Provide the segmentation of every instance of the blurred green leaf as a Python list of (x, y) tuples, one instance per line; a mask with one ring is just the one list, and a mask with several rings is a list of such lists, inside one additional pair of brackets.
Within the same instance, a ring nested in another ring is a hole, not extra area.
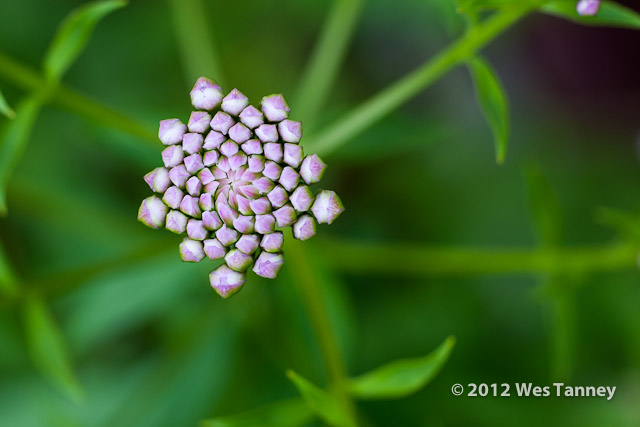
[(181, 55), (187, 87), (191, 87), (200, 76), (207, 76), (212, 78), (219, 84), (224, 86), (224, 76), (211, 29), (214, 25), (209, 18), (204, 2), (200, 0), (168, 0), (175, 33), (179, 46), (178, 50)]
[(553, 15), (572, 21), (586, 25), (603, 26), (609, 26), (636, 29), (640, 29), (640, 15), (631, 9), (616, 3), (603, 1), (598, 12), (595, 16), (582, 16), (577, 13), (575, 1), (565, 1), (559, 0), (549, 2), (541, 7), (541, 11)]
[(0, 113), (11, 119), (15, 119), (15, 112), (11, 109), (3, 95), (1, 91), (0, 92)]
[(619, 232), (622, 237), (636, 241), (640, 241), (640, 215), (633, 213), (607, 207), (599, 207), (595, 213), (595, 219), (597, 223), (611, 228)]
[(230, 416), (216, 418), (208, 420), (204, 420), (199, 423), (199, 427), (253, 427), (257, 426), (270, 427), (294, 427), (306, 425), (312, 421), (314, 417), (314, 413), (310, 410), (305, 401), (299, 398), (276, 402), (252, 410), (247, 412)]
[(557, 197), (551, 185), (544, 175), (538, 164), (532, 163), (525, 168), (524, 172), (527, 183), (533, 224), (537, 230), (540, 242), (544, 247), (553, 247), (559, 245), (562, 237), (562, 221), (561, 208)]
[(508, 5), (520, 2), (522, 0), (459, 0), (457, 1), (459, 9), (473, 8), (480, 9), (485, 8), (494, 9), (504, 7)]
[(6, 188), (11, 175), (23, 153), (28, 141), (39, 112), (42, 106), (42, 101), (40, 97), (36, 96), (31, 96), (21, 102), (17, 108), (17, 116), (15, 120), (7, 123), (1, 135), (0, 144), (0, 215), (6, 215), (7, 211)]
[[(155, 124), (138, 121), (121, 112), (106, 106), (61, 84), (60, 83), (52, 94), (52, 101), (64, 108), (94, 123), (108, 128), (122, 131), (136, 137), (132, 142), (139, 143), (143, 146), (149, 148), (153, 147), (153, 152), (156, 153), (157, 143), (157, 132), (155, 128)], [(47, 83), (43, 77), (32, 68), (0, 52), (0, 75), (15, 85), (27, 91), (34, 92), (46, 87)]]
[(54, 81), (59, 81), (64, 74), (82, 52), (87, 44), (95, 25), (104, 17), (113, 11), (125, 6), (128, 2), (121, 0), (111, 0), (88, 3), (72, 11), (61, 24), (45, 56), (43, 66), (46, 77)]
[(84, 394), (77, 380), (73, 370), (71, 358), (65, 339), (58, 325), (45, 304), (39, 297), (31, 296), (26, 299), (24, 307), (24, 320), (27, 343), (32, 360), (41, 373), (63, 392), (75, 401), (80, 401)]
[[(166, 335), (163, 340), (167, 345), (160, 353), (157, 362), (137, 388), (134, 395), (115, 410), (113, 416), (105, 422), (103, 426), (129, 426), (144, 427), (193, 425), (210, 414), (211, 409), (224, 397), (233, 373), (238, 348), (237, 337), (240, 323), (234, 316), (233, 311), (219, 301), (200, 299), (183, 311), (179, 324), (175, 329), (160, 320), (155, 321)], [(187, 307), (183, 300), (173, 306), (174, 311)], [(195, 283), (194, 280), (184, 279), (180, 284)], [(165, 310), (164, 318), (169, 316)]]
[(345, 54), (348, 50), (355, 29), (359, 20), (362, 0), (334, 0), (329, 14), (325, 19), (322, 31), (316, 43), (311, 57), (306, 66), (294, 103), (299, 119), (305, 124), (309, 123), (314, 127), (316, 119), (332, 89), (337, 74), (343, 62)]
[(508, 142), (509, 132), (509, 124), (508, 103), (506, 93), (497, 75), (488, 62), (479, 57), (475, 57), (467, 61), (468, 68), (473, 80), (476, 94), (477, 103), (492, 131), (494, 136), (496, 151), (496, 159), (497, 163), (502, 164), (505, 159)]
[(356, 426), (350, 418), (342, 404), (332, 395), (318, 387), (293, 371), (289, 370), (287, 373), (288, 378), (294, 383), (309, 408), (330, 425), (340, 427), (347, 427)]
[(388, 399), (404, 397), (416, 392), (426, 385), (436, 376), (447, 360), (455, 344), (455, 338), (450, 336), (433, 352), (421, 358), (398, 360), (382, 366), (370, 372), (350, 380), (350, 391), (359, 399)]

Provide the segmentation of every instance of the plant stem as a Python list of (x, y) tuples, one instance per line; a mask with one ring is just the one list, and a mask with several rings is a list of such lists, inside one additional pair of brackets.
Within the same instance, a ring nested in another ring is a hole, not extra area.
[(19, 280), (8, 258), (1, 241), (0, 244), (0, 293), (7, 297), (11, 298), (17, 296), (19, 293)]
[(287, 252), (289, 270), (293, 281), (300, 291), (315, 334), (320, 346), (325, 367), (329, 380), (329, 388), (342, 404), (352, 420), (357, 424), (357, 416), (353, 400), (347, 389), (347, 382), (348, 378), (344, 360), (340, 349), (335, 331), (332, 329), (324, 296), (322, 293), (319, 281), (319, 275), (315, 269), (306, 248), (304, 242), (300, 242), (292, 238), (291, 234), (287, 234), (285, 245)]
[(507, 28), (536, 7), (539, 2), (521, 1), (507, 6), (485, 22), (469, 31), (456, 42), (418, 68), (384, 90), (363, 103), (327, 129), (306, 142), (307, 151), (327, 156), (343, 145), (349, 140), (370, 126), (428, 87), (449, 71), (472, 55)]
[(637, 245), (625, 243), (580, 248), (560, 249), (556, 248), (549, 250), (544, 248), (536, 249), (509, 248), (499, 249), (440, 247), (422, 245), (411, 243), (361, 243), (340, 239), (324, 239), (318, 239), (318, 243), (322, 250), (332, 255), (326, 259), (333, 267), (343, 272), (374, 275), (379, 274), (389, 274), (409, 276), (440, 275), (467, 276), (479, 275), (534, 274), (578, 274), (588, 272), (606, 271), (636, 267), (640, 249)]
[(211, 76), (215, 81), (224, 87), (224, 77), (210, 28), (212, 27), (208, 19), (206, 10), (201, 0), (168, 0), (178, 43), (178, 50), (182, 58), (186, 81), (189, 89), (199, 76)]
[[(140, 142), (148, 146), (158, 147), (157, 137), (155, 129), (151, 126), (129, 118), (128, 116), (113, 109), (102, 105), (88, 97), (83, 95), (60, 84), (52, 93), (51, 100), (62, 107), (90, 121), (106, 127), (116, 129), (140, 138)], [(47, 82), (38, 72), (0, 52), (0, 76), (29, 92), (37, 92), (48, 86)]]
[(305, 70), (297, 95), (293, 104), (296, 111), (296, 117), (304, 123), (311, 122), (313, 125), (313, 119), (322, 107), (330, 91), (339, 68), (342, 63), (358, 19), (362, 0), (334, 0), (333, 5), (314, 50), (313, 54)]

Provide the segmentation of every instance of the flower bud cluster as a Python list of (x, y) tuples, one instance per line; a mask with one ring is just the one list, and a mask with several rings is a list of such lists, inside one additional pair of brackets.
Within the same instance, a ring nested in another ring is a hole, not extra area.
[(210, 79), (200, 77), (190, 94), (194, 109), (186, 125), (179, 118), (160, 121), (158, 138), (166, 147), (162, 152), (163, 165), (145, 175), (144, 179), (156, 194), (144, 200), (139, 210), (138, 219), (149, 227), (166, 229), (186, 236), (180, 245), (181, 258), (187, 262), (199, 262), (206, 257), (212, 260), (224, 259), (224, 263), (210, 273), (210, 284), (224, 299), (238, 292), (246, 281), (248, 269), (265, 278), (275, 278), (284, 263), (282, 247), (284, 241), (283, 228), (291, 226), (294, 238), (306, 240), (316, 235), (317, 224), (330, 224), (345, 210), (339, 198), (333, 191), (321, 190), (315, 191), (310, 187), (320, 181), (326, 168), (325, 163), (315, 154), (305, 156), (299, 143), (302, 137), (302, 123), (288, 119), (290, 108), (281, 94), (262, 97), (259, 109), (249, 104), (248, 98), (235, 88), (225, 96), (220, 86)]

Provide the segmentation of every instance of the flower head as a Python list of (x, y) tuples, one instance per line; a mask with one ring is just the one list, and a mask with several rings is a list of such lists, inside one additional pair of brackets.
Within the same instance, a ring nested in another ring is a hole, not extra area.
[(309, 187), (319, 182), (327, 166), (315, 153), (305, 156), (299, 143), (302, 137), (301, 122), (289, 119), (290, 108), (281, 93), (262, 97), (259, 109), (249, 104), (249, 99), (236, 88), (225, 95), (220, 86), (212, 80), (200, 77), (190, 93), (192, 104), (197, 110), (192, 112), (186, 126), (179, 118), (160, 121), (158, 138), (167, 147), (160, 153), (164, 167), (158, 167), (143, 177), (156, 194), (144, 200), (139, 210), (138, 219), (151, 228), (163, 227), (177, 234), (187, 234), (178, 249), (184, 262), (199, 262), (205, 258), (223, 260), (223, 264), (210, 273), (210, 284), (224, 299), (239, 291), (246, 281), (246, 275), (249, 270), (264, 278), (275, 278), (284, 263), (282, 228), (291, 227), (295, 239), (306, 240), (316, 235), (317, 224), (330, 224), (345, 210), (335, 191), (315, 190)]
[(580, 0), (576, 7), (577, 13), (582, 16), (592, 16), (596, 15), (600, 7), (601, 1), (599, 0)]

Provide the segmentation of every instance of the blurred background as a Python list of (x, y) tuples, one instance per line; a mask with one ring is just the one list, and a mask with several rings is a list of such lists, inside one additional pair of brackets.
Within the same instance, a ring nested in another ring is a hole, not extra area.
[[(391, 263), (397, 246), (517, 251), (556, 246), (575, 248), (616, 245), (629, 236), (609, 224), (622, 217), (632, 229), (639, 217), (640, 31), (586, 27), (536, 13), (515, 26), (484, 50), (509, 93), (512, 135), (505, 165), (495, 165), (492, 136), (476, 104), (468, 71), (461, 67), (325, 159), (330, 164), (322, 185), (339, 193), (347, 210), (332, 227), (320, 226), (318, 237), (305, 245), (322, 274), (322, 292), (350, 374), (356, 375), (395, 359), (426, 355), (452, 334), (458, 341), (449, 361), (429, 386), (406, 399), (360, 403), (358, 409), (364, 422), (373, 426), (462, 426), (529, 425), (640, 426), (640, 276), (633, 261), (605, 271), (580, 271), (553, 276), (502, 265), (511, 274), (469, 274), (463, 263), (437, 275), (361, 260), (354, 268), (329, 249), (373, 246), (391, 255), (374, 261)], [(87, 120), (53, 103), (40, 112), (26, 151), (8, 187), (9, 216), (0, 219), (0, 235), (6, 255), (25, 288), (43, 295), (69, 347), (81, 398), (74, 400), (42, 377), (30, 359), (20, 299), (0, 299), (0, 426), (187, 426), (205, 418), (237, 413), (298, 394), (283, 372), (290, 368), (322, 386), (327, 381), (319, 348), (296, 282), (295, 270), (287, 263), (277, 280), (267, 281), (252, 275), (241, 293), (225, 302), (207, 284), (213, 263), (182, 264), (178, 252), (179, 235), (148, 229), (135, 220), (140, 201), (151, 193), (141, 177), (160, 163), (161, 144)], [(190, 115), (188, 91), (199, 73), (223, 81), (226, 91), (238, 86), (255, 104), (266, 93), (281, 92), (291, 101), (331, 3), (327, 1), (249, 0), (239, 2), (203, 1), (224, 76), (184, 67), (174, 2), (136, 0), (100, 21), (86, 49), (64, 78), (65, 85), (156, 130), (158, 120)], [(465, 24), (448, 0), (366, 0), (336, 83), (321, 113), (308, 124), (309, 135), (407, 73), (458, 37)], [(0, 5), (0, 53), (37, 70), (60, 21), (81, 1), (7, 0)], [(470, 398), (451, 395), (451, 384), (525, 382), (547, 385), (559, 379), (573, 385), (617, 385), (615, 399)], [(553, 241), (541, 239), (538, 195), (542, 190), (552, 226)], [(15, 107), (26, 92), (0, 71), (0, 89)]]

